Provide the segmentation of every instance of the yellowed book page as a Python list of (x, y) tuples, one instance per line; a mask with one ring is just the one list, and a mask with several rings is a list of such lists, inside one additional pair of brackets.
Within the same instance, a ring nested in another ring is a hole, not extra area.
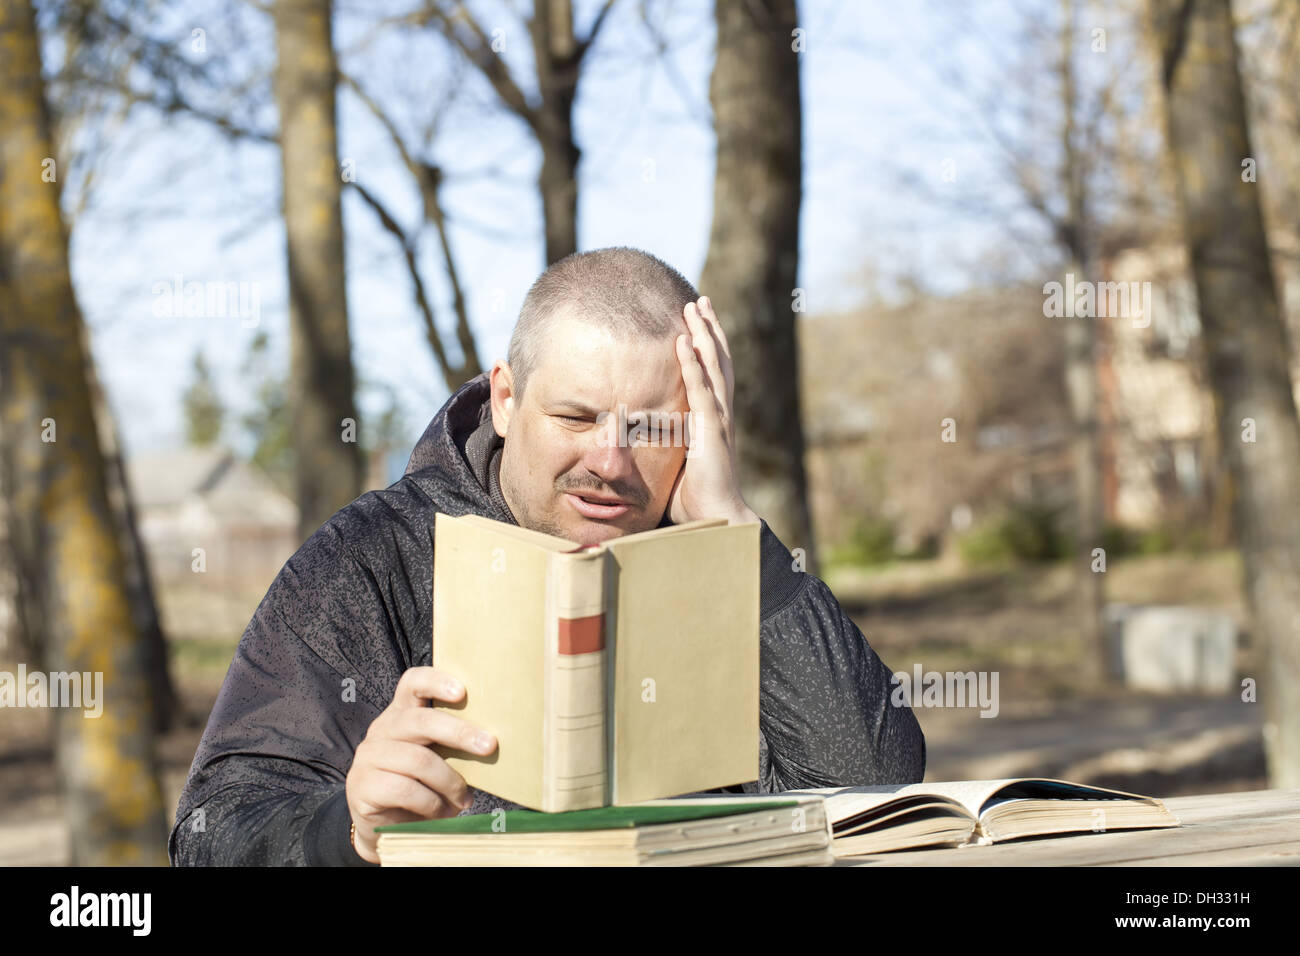
[(432, 647), (432, 665), (461, 679), (467, 688), (464, 706), (439, 705), (497, 736), (498, 750), (486, 757), (439, 746), (434, 748), (470, 785), (528, 807), (541, 808), (543, 796), (544, 627), (546, 604), (546, 572), (551, 553), (499, 529), (438, 514), (435, 519), (434, 600)]
[(759, 523), (699, 527), (664, 535), (610, 540), (606, 545), (612, 557), (607, 587), (616, 594), (610, 631), (614, 636), (612, 673), (613, 737), (611, 745), (612, 800), (625, 804), (755, 780), (758, 774), (759, 700)]

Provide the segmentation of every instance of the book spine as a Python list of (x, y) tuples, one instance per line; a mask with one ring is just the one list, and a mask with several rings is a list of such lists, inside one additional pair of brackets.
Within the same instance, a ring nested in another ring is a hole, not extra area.
[(604, 806), (606, 793), (606, 702), (605, 698), (606, 622), (604, 603), (604, 572), (607, 556), (602, 552), (553, 553), (549, 565), (547, 585), (545, 703), (543, 738), (544, 811), (557, 812)]

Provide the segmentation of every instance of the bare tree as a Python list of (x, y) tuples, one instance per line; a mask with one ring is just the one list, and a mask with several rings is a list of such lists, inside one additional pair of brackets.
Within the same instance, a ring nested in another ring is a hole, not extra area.
[[(382, 226), (399, 244), (412, 285), (413, 296), (424, 326), (425, 336), (448, 389), (453, 391), (482, 372), (457, 265), (450, 238), (447, 215), (442, 200), (442, 189), (447, 177), (439, 165), (419, 157), (415, 147), (408, 143), (390, 114), (363, 87), (357, 79), (344, 74), (343, 81), (387, 132), (404, 166), (416, 184), (421, 200), (421, 224), (413, 229), (403, 226), (397, 213), (390, 209), (375, 192), (353, 177), (348, 183), (376, 215)], [(459, 363), (452, 362), (437, 325), (434, 305), (419, 263), (419, 243), (423, 226), (431, 225), (436, 233), (447, 280), (450, 286), (456, 323), (456, 338), (462, 357)], [(430, 144), (436, 137), (441, 120), (455, 88), (433, 113), (421, 139)]]
[[(166, 46), (153, 46), (117, 14), (144, 12), (143, 7), (115, 11), (91, 0), (64, 0), (56, 5), (52, 31), (59, 40), (62, 51), (53, 86), (45, 91), (51, 110), (51, 134), (60, 163), (59, 176), (66, 197), (69, 188), (77, 198), (74, 208), (64, 210), (68, 232), (74, 235), (78, 213), (86, 208), (97, 184), (99, 165), (106, 154), (105, 131), (120, 124), (131, 107), (114, 83), (85, 83), (86, 67), (107, 72), (114, 65), (117, 77), (127, 72), (124, 64), (113, 64), (127, 46), (133, 51), (123, 58), (126, 64), (138, 63), (145, 48), (153, 52), (143, 57), (156, 65), (159, 75), (175, 75), (194, 70)], [(82, 342), (87, 359), (87, 377), (99, 430), (108, 481), (108, 498), (117, 523), (126, 565), (126, 581), (135, 621), (148, 647), (150, 691), (153, 697), (155, 730), (162, 734), (171, 728), (178, 708), (178, 695), (168, 666), (167, 645), (152, 585), (148, 559), (137, 525), (135, 501), (126, 468), (125, 453), (116, 416), (100, 382), (88, 339)]]
[[(476, 21), (464, 3), (440, 1), (426, 3), (413, 17), (400, 17), (398, 25), (414, 22), (435, 28), (489, 84), (503, 108), (524, 123), (543, 152), (537, 183), (542, 202), (547, 264), (577, 250), (577, 168), (581, 153), (573, 138), (572, 109), (584, 61), (615, 2), (603, 2), (584, 40), (576, 37), (570, 0), (540, 0), (525, 25), (533, 50), (538, 96), (531, 99), (514, 79), (503, 57), (511, 34), (505, 29)], [(451, 240), (448, 214), (441, 194), (453, 177), (429, 154), (444, 116), (460, 89), (457, 77), (413, 137), (401, 129), (390, 100), (374, 95), (358, 77), (345, 72), (341, 79), (385, 131), (420, 198), (420, 219), (413, 226), (374, 189), (356, 178), (348, 183), (397, 243), (412, 284), (412, 294), (433, 356), (448, 388), (454, 390), (483, 371)], [(454, 335), (461, 359), (453, 361), (438, 322), (430, 279), (421, 268), (419, 252), (423, 232), (430, 227), (434, 232), (454, 315)], [(490, 175), (495, 171), (487, 168), (473, 175)]]
[(282, 0), (274, 5), (278, 58), (274, 95), (279, 108), (283, 180), (283, 197), (290, 291), (291, 405), (300, 538), (306, 538), (339, 509), (361, 494), (364, 464), (355, 432), (357, 419), (346, 296), (341, 198), (342, 178), (338, 161), (335, 100), (338, 75), (332, 38), (332, 0)]
[[(1134, 17), (1131, 3), (1121, 2), (1083, 14), (1075, 0), (1058, 0), (1056, 16), (1044, 22), (1043, 10), (1015, 8), (1011, 20), (1017, 56), (1008, 57), (1003, 44), (987, 35), (962, 4), (944, 3), (942, 8), (956, 17), (953, 33), (975, 38), (974, 45), (993, 65), (994, 83), (986, 84), (962, 66), (961, 57), (930, 54), (924, 62), (960, 106), (953, 112), (968, 119), (976, 136), (990, 144), (998, 168), (1005, 171), (1004, 189), (968, 188), (955, 191), (945, 201), (955, 209), (996, 221), (1025, 251), (1037, 275), (1067, 273), (1082, 281), (1098, 281), (1101, 264), (1124, 248), (1152, 241), (1167, 220), (1158, 207), (1159, 195), (1144, 174), (1151, 145), (1142, 135), (1141, 113), (1148, 99), (1140, 83), (1132, 83), (1133, 58), (1116, 44), (1126, 31), (1113, 28)], [(1074, 481), (1074, 562), (1079, 625), (1089, 657), (1083, 662), (1089, 679), (1103, 683), (1107, 675), (1103, 626), (1104, 575), (1093, 571), (1093, 550), (1101, 546), (1105, 512), (1101, 407), (1097, 364), (1105, 320), (1098, 315), (1052, 318), (1063, 336), (1065, 387), (1073, 423), (1072, 450)], [(908, 184), (921, 190), (925, 184), (912, 176)]]
[[(1073, 445), (1076, 502), (1075, 521), (1075, 574), (1085, 646), (1094, 649), (1087, 663), (1094, 678), (1101, 682), (1107, 677), (1105, 636), (1101, 620), (1104, 603), (1103, 576), (1092, 568), (1094, 549), (1101, 546), (1104, 520), (1098, 374), (1096, 316), (1076, 316), (1065, 321), (1065, 378), (1075, 430)], [(1062, 96), (1061, 151), (1067, 203), (1065, 217), (1053, 224), (1069, 257), (1069, 269), (1082, 278), (1095, 276), (1095, 248), (1088, 191), (1087, 145), (1080, 139), (1078, 108), (1078, 83), (1074, 56), (1078, 34), (1073, 0), (1062, 0), (1060, 77)]]
[(1300, 644), (1294, 628), (1300, 609), (1300, 434), (1289, 366), (1291, 353), (1267, 245), (1257, 184), (1241, 170), (1252, 152), (1229, 0), (1148, 0), (1164, 86), (1167, 135), (1184, 213), (1185, 237), (1195, 281), (1211, 386), (1215, 390), (1220, 446), (1235, 485), (1234, 518), (1243, 560), (1244, 586), (1267, 662), (1256, 681), (1267, 714), (1265, 740), (1271, 786), (1282, 788), (1300, 787)]
[(106, 490), (108, 483), (88, 376), (81, 320), (69, 274), (67, 232), (63, 223), (34, 13), (28, 0), (2, 0), (0, 12), (0, 208), (0, 435), (21, 622), (50, 670), (68, 677), (62, 688), (70, 695), (74, 673), (83, 705), (99, 686), (100, 719), (87, 719), (80, 708), (54, 707), (55, 747), (71, 831), (73, 864), (165, 864), (167, 829), (155, 761), (147, 647), (137, 628), (127, 591), (121, 542)]
[(470, 14), (463, 1), (430, 0), (420, 13), (421, 20), (439, 29), (484, 76), (505, 108), (525, 123), (534, 135), (543, 155), (537, 183), (542, 200), (548, 265), (577, 250), (577, 173), (581, 152), (574, 139), (572, 113), (584, 59), (597, 38), (616, 0), (604, 1), (584, 39), (575, 35), (571, 0), (534, 0), (532, 17), (526, 21), (537, 73), (538, 101), (532, 104), (499, 54), (502, 35), (494, 36)]

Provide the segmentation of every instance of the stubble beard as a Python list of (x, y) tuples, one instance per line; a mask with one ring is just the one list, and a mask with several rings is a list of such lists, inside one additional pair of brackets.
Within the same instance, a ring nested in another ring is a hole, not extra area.
[(511, 511), (520, 527), (563, 538), (569, 537), (569, 533), (548, 516), (534, 514), (527, 504), (528, 498), (519, 492), (513, 481), (513, 476), (505, 466), (504, 450), (501, 467), (498, 477), (502, 492)]

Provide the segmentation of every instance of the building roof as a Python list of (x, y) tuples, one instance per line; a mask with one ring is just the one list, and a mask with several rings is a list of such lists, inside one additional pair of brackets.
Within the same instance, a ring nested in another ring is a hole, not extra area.
[(297, 520), (297, 505), (277, 488), (260, 468), (239, 458), (228, 448), (215, 445), (133, 456), (127, 460), (127, 470), (137, 507), (143, 512), (176, 508), (188, 502), (201, 501), (217, 518), (246, 524), (295, 525)]

